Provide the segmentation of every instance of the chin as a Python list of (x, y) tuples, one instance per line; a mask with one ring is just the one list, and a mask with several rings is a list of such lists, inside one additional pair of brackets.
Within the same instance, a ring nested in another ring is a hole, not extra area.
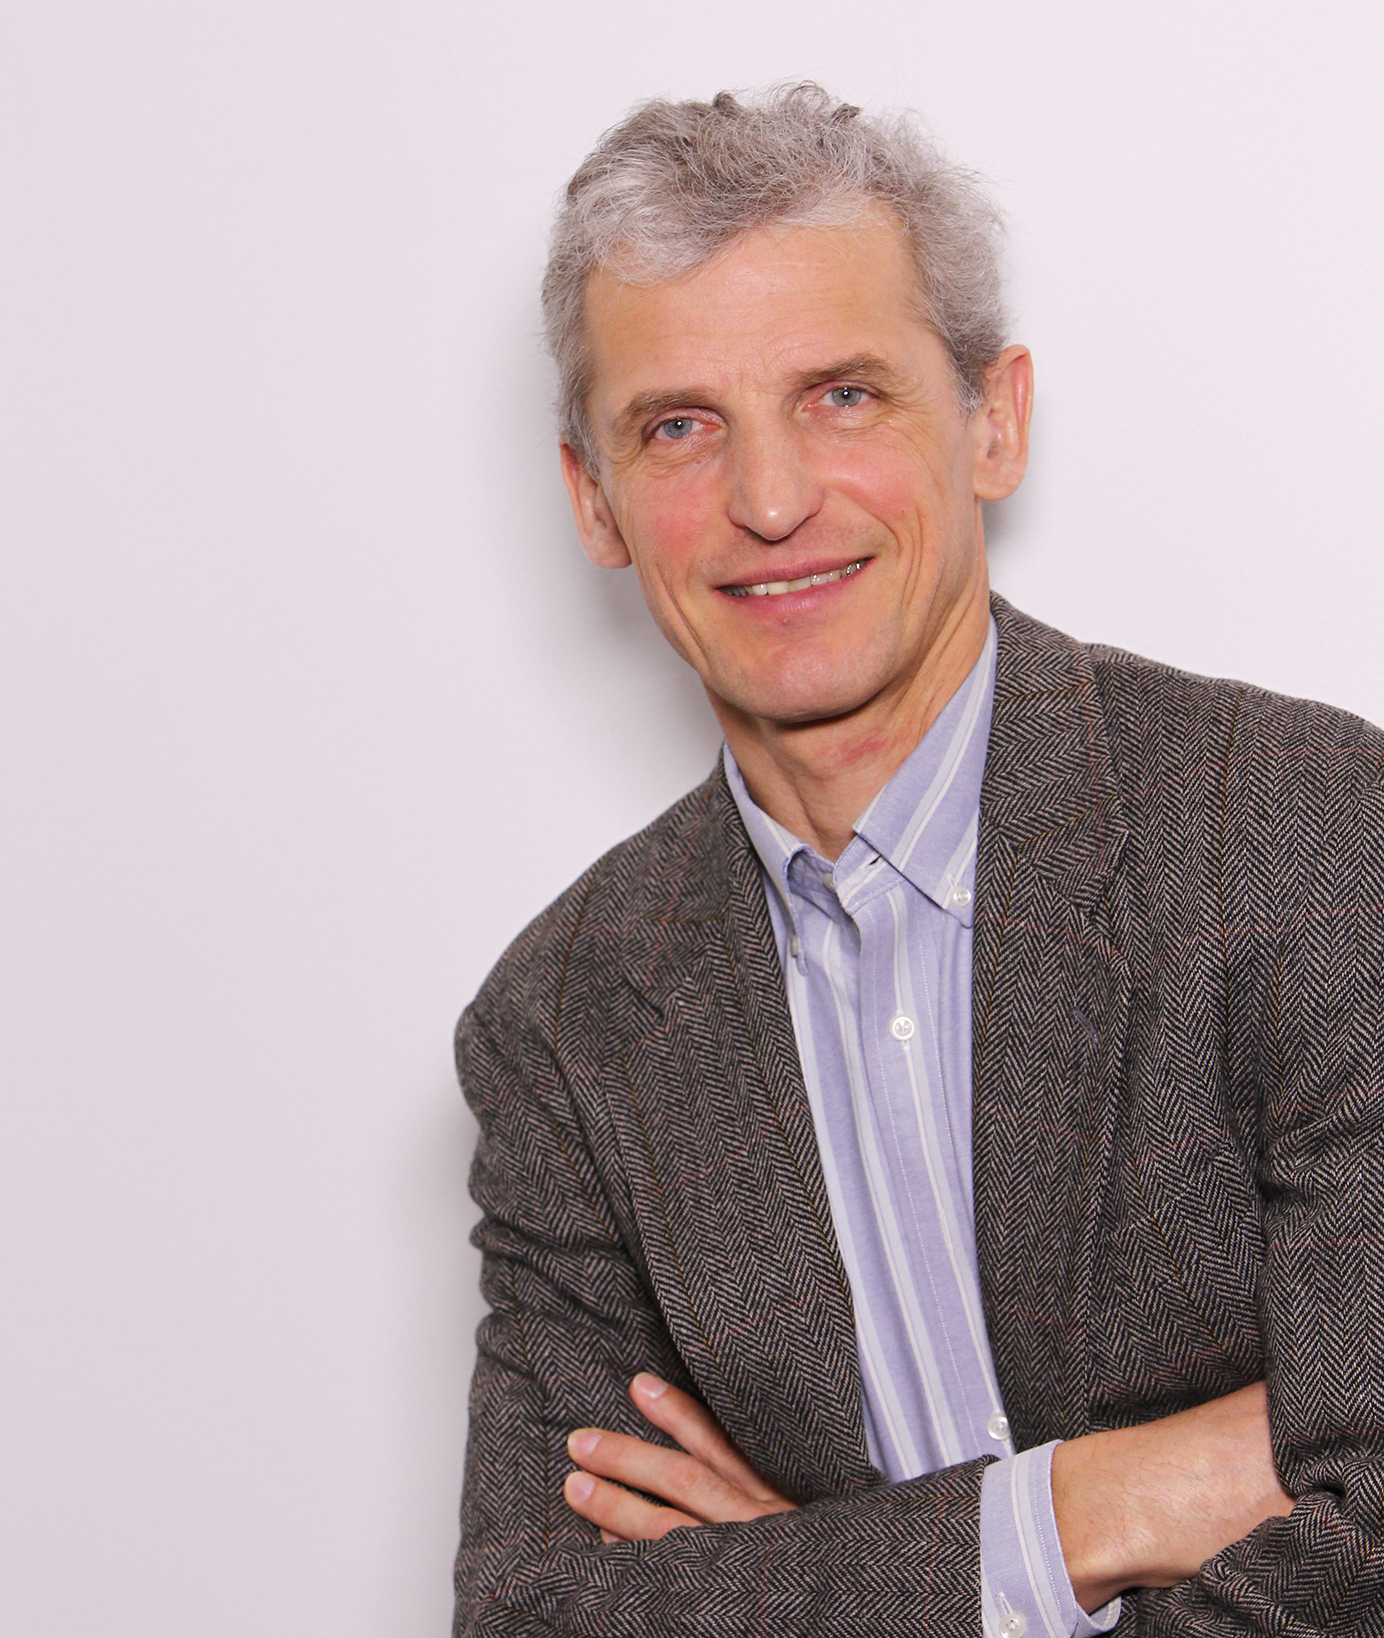
[(857, 682), (853, 685), (824, 686), (819, 682), (814, 685), (772, 687), (760, 689), (748, 688), (727, 697), (736, 708), (747, 715), (763, 720), (789, 726), (844, 717), (866, 704), (875, 691), (861, 688)]
[(740, 673), (726, 697), (749, 715), (773, 722), (795, 724), (844, 717), (866, 704), (887, 685), (893, 672), (893, 653), (880, 653), (873, 643), (863, 653), (814, 655), (799, 654), (797, 664), (770, 666)]

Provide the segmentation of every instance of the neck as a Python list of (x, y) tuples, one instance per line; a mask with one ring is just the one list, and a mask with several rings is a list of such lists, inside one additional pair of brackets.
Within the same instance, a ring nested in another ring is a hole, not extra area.
[(920, 742), (980, 658), (989, 628), (988, 583), (982, 574), (979, 593), (951, 615), (928, 648), (916, 671), (845, 715), (823, 720), (787, 724), (753, 716), (712, 695), (711, 702), (752, 798), (765, 812), (827, 859), (835, 860), (851, 840), (855, 821)]

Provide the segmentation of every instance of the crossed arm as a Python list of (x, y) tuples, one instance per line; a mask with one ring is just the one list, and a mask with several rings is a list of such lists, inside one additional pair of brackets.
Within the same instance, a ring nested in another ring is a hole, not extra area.
[[(912, 1632), (978, 1633), (977, 1567), (981, 1460), (905, 1483), (850, 1490), (802, 1506), (745, 1462), (692, 1388), (595, 1172), (586, 1170), (581, 1128), (554, 1096), (541, 1131), (561, 1134), (557, 1161), (541, 1156), (531, 1105), (478, 1029), (470, 1034), (469, 1084), (484, 1117), (473, 1185), (487, 1213), (479, 1231), (491, 1317), (484, 1324), (472, 1412), (462, 1549), (458, 1567), (458, 1633), (534, 1638), (553, 1632), (629, 1638), (637, 1634), (898, 1632), (901, 1613)], [(1052, 1468), (1059, 1535), (1080, 1604), (1094, 1609), (1128, 1586), (1192, 1588), (1173, 1631), (1268, 1630), (1212, 1610), (1201, 1565), (1292, 1505), (1275, 1478), (1262, 1383), (1141, 1428), (1090, 1435), (1059, 1445)]]
[[(622, 1638), (753, 1631), (823, 1634), (980, 1631), (975, 1585), (982, 1461), (897, 1484), (838, 1488), (803, 1506), (747, 1466), (695, 1398), (680, 1354), (629, 1248), (638, 1239), (617, 1216), (565, 1087), (536, 1053), (522, 1066), (476, 1018), (466, 1040), (467, 1088), (483, 1120), (473, 1185), (486, 1214), (479, 1233), (488, 1303), (473, 1398), (458, 1588), (458, 1633), (537, 1638), (553, 1632)], [(1378, 1175), (1361, 1167), (1356, 1100), (1300, 1138), (1323, 1150), (1331, 1189), (1296, 1184), (1270, 1240), (1272, 1303), (1266, 1311), (1283, 1477), (1298, 1501), (1292, 1509), (1273, 1472), (1262, 1384), (1140, 1428), (1099, 1433), (1059, 1445), (1053, 1465), (1054, 1513), (1079, 1603), (1093, 1609), (1123, 1587), (1170, 1588), (1143, 1594), (1140, 1619), (1155, 1633), (1384, 1633), (1384, 1532), (1380, 1528), (1383, 1465), (1371, 1446), (1379, 1381), (1372, 1344), (1381, 1311), (1370, 1269), (1376, 1217), (1358, 1211)], [(1332, 1375), (1319, 1368), (1324, 1345), (1342, 1361)], [(650, 1392), (649, 1371), (674, 1383), (665, 1393)], [(1358, 1274), (1348, 1285), (1328, 1251)], [(1345, 1191), (1335, 1180), (1353, 1174), (1362, 1187)]]
[[(1090, 1612), (1129, 1587), (1170, 1587), (1194, 1574), (1203, 1563), (1270, 1517), (1286, 1515), (1293, 1507), (1273, 1468), (1264, 1384), (1253, 1384), (1219, 1400), (1136, 1428), (1093, 1434), (1059, 1445), (1053, 1464), (1054, 1503), (1059, 1531), (1078, 1602)], [(754, 1473), (701, 1404), (647, 1372), (630, 1383), (630, 1397), (645, 1420), (677, 1442), (677, 1451), (621, 1433), (592, 1429), (574, 1431), (567, 1448), (575, 1465), (563, 1493), (572, 1510), (600, 1528), (604, 1542), (657, 1540), (676, 1528), (743, 1521), (793, 1509), (793, 1504)]]

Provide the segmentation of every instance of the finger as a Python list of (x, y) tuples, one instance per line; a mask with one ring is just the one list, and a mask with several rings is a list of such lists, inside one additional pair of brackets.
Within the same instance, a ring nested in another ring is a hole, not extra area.
[(674, 1528), (693, 1525), (700, 1521), (673, 1509), (660, 1507), (616, 1485), (584, 1472), (573, 1472), (564, 1483), (564, 1497), (571, 1509), (600, 1528), (603, 1541), (657, 1540)]
[(586, 1471), (653, 1496), (701, 1522), (745, 1521), (779, 1509), (775, 1505), (751, 1497), (719, 1476), (706, 1465), (682, 1450), (672, 1450), (621, 1434), (585, 1428), (574, 1433), (568, 1440), (569, 1455)]
[(727, 1482), (751, 1498), (786, 1509), (793, 1504), (764, 1481), (734, 1447), (712, 1415), (692, 1397), (648, 1372), (637, 1375), (630, 1384), (631, 1397), (645, 1418), (675, 1439), (680, 1446)]

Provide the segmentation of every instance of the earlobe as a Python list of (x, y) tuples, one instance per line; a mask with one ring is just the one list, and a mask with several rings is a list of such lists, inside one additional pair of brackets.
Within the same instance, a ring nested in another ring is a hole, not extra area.
[(1013, 493), (1021, 481), (1027, 466), (1029, 426), (1033, 395), (1033, 369), (1031, 356), (1025, 347), (1013, 346), (1001, 353), (987, 373), (987, 397), (972, 419), (976, 437), (975, 492), (981, 500), (999, 500)]
[(601, 484), (570, 445), (563, 443), (560, 447), (561, 470), (569, 495), (577, 528), (583, 547), (591, 561), (599, 567), (615, 569), (628, 566), (632, 561)]

